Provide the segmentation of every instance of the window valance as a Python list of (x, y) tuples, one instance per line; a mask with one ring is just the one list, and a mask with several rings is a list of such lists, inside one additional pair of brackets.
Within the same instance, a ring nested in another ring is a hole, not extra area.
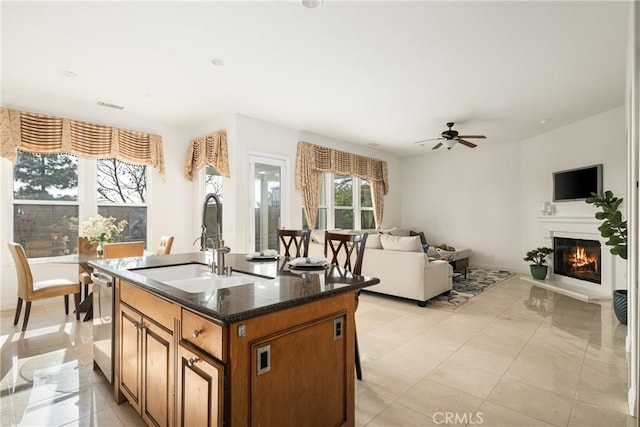
[(200, 168), (206, 164), (213, 166), (221, 176), (230, 177), (228, 161), (227, 140), (225, 131), (218, 131), (192, 140), (187, 151), (187, 157), (185, 166), (184, 175), (188, 180), (193, 181), (194, 173)]
[(349, 175), (370, 180), (372, 189), (372, 200), (376, 227), (380, 227), (382, 223), (384, 206), (384, 195), (388, 194), (389, 186), (388, 181), (387, 162), (376, 159), (312, 144), (305, 142), (299, 142), (297, 150), (296, 179), (296, 188), (302, 195), (307, 223), (312, 228), (316, 223), (322, 172), (329, 172), (344, 175)]
[(162, 140), (161, 136), (63, 118), (5, 108), (0, 108), (0, 155), (15, 163), (17, 156), (17, 150), (42, 154), (68, 153), (89, 158), (115, 158), (125, 162), (151, 165), (156, 168), (164, 179), (165, 175)]

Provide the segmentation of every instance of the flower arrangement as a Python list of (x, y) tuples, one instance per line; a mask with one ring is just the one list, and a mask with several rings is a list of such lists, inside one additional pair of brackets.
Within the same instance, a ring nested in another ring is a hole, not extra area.
[(89, 238), (89, 242), (101, 244), (114, 242), (114, 237), (123, 231), (128, 223), (125, 219), (116, 224), (116, 219), (113, 217), (108, 217), (106, 218), (98, 214), (97, 216), (91, 217), (87, 220), (80, 223), (79, 228), (79, 236)]

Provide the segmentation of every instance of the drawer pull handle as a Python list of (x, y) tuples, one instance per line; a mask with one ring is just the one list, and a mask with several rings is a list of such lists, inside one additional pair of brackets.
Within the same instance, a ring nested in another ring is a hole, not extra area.
[(193, 331), (193, 337), (196, 338), (204, 332), (205, 331), (201, 329), (199, 330), (197, 330), (197, 329)]
[(190, 366), (190, 367), (197, 363), (199, 360), (199, 358), (195, 357), (197, 358), (190, 358), (188, 361), (188, 366)]

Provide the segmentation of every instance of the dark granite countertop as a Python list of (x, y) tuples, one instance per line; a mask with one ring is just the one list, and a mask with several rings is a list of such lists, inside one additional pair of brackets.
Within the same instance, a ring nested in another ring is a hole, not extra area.
[(339, 267), (331, 266), (323, 270), (303, 271), (289, 271), (286, 259), (252, 261), (239, 254), (229, 254), (225, 257), (227, 265), (237, 272), (259, 275), (252, 283), (208, 290), (204, 292), (191, 293), (142, 275), (137, 270), (186, 264), (207, 264), (210, 260), (211, 254), (203, 252), (194, 253), (89, 261), (90, 266), (109, 275), (118, 277), (143, 289), (226, 324), (240, 321), (329, 297), (344, 292), (350, 292), (379, 283), (379, 279), (362, 276), (355, 276)]

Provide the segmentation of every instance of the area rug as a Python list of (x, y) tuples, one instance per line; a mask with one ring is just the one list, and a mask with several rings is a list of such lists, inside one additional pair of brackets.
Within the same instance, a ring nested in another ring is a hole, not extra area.
[(430, 300), (430, 302), (445, 305), (453, 308), (457, 308), (467, 302), (473, 297), (481, 293), (490, 287), (507, 279), (515, 275), (505, 270), (494, 270), (474, 268), (468, 268), (466, 279), (463, 274), (458, 276), (453, 279), (453, 289), (447, 294), (440, 295)]

